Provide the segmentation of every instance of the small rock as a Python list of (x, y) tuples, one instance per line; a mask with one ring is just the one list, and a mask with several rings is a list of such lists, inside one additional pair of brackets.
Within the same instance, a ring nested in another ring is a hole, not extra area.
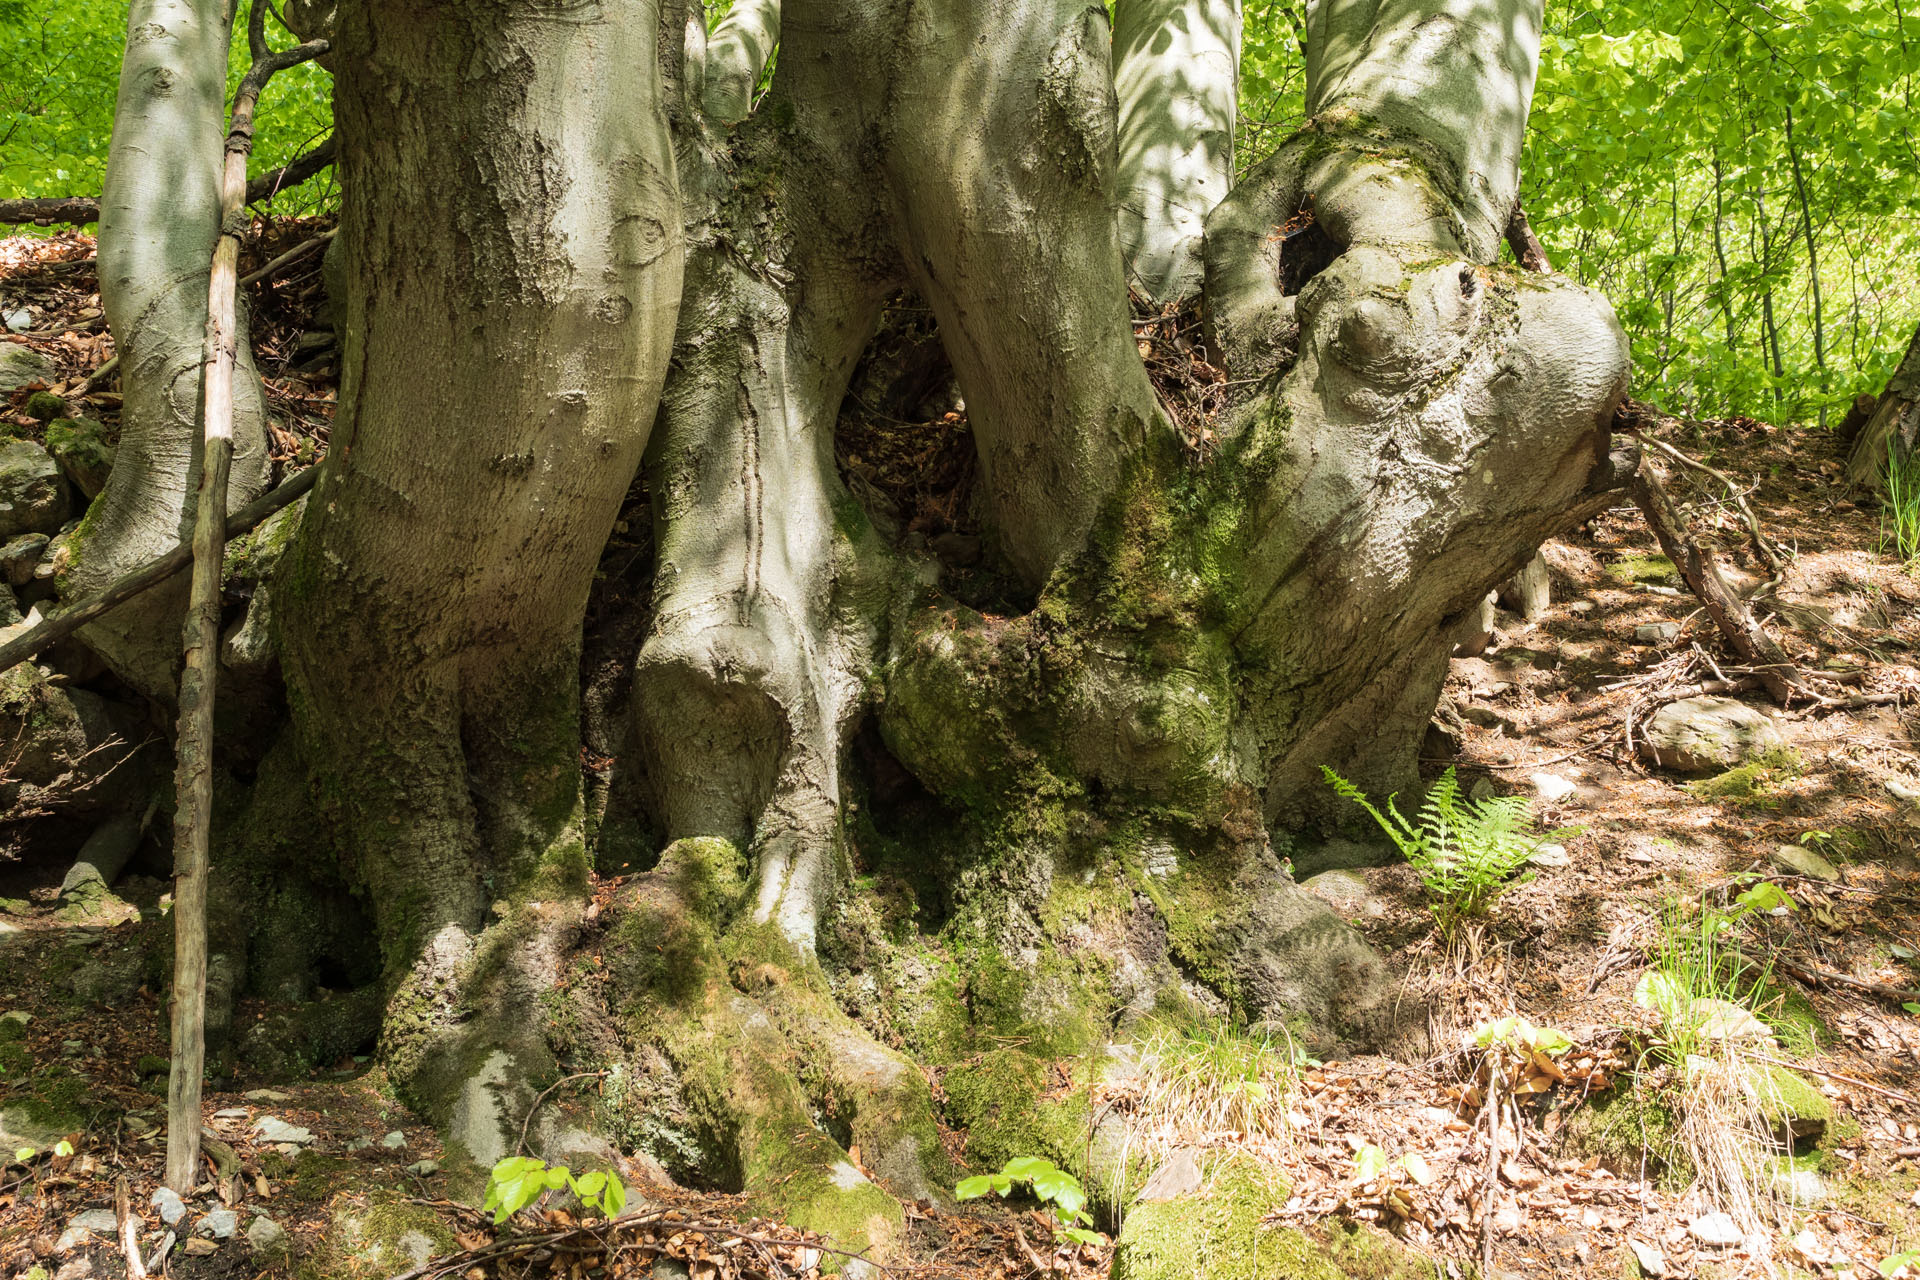
[(70, 513), (67, 487), (59, 468), (47, 451), (31, 441), (12, 440), (0, 445), (0, 538), (11, 539), (22, 533), (35, 532), (51, 534), (58, 530)]
[(1301, 882), (1303, 886), (1323, 898), (1345, 919), (1378, 918), (1386, 914), (1386, 906), (1373, 891), (1362, 871), (1355, 869), (1333, 869), (1316, 874)]
[(112, 1209), (96, 1209), (81, 1213), (70, 1221), (70, 1226), (108, 1235), (114, 1233), (117, 1228), (117, 1216)]
[(1811, 849), (1795, 844), (1782, 844), (1777, 846), (1772, 856), (1775, 865), (1790, 873), (1830, 882), (1840, 881), (1840, 873), (1827, 859)]
[(356, 1152), (368, 1149), (374, 1145), (372, 1139), (361, 1135), (349, 1141), (346, 1145), (345, 1150), (350, 1153)]
[(1469, 799), (1476, 803), (1495, 797), (1496, 792), (1491, 780), (1483, 776), (1476, 779), (1469, 788)]
[(228, 1208), (221, 1208), (210, 1211), (195, 1224), (194, 1233), (224, 1240), (232, 1237), (238, 1229), (238, 1216), (235, 1210)]
[(1175, 873), (1178, 869), (1177, 852), (1171, 844), (1163, 842), (1153, 842), (1144, 847), (1142, 851), (1145, 873), (1159, 879)]
[(1815, 1171), (1808, 1169), (1782, 1169), (1775, 1172), (1772, 1179), (1772, 1188), (1775, 1194), (1797, 1208), (1803, 1210), (1821, 1207), (1829, 1201), (1831, 1193), (1824, 1179)]
[(1195, 1148), (1182, 1147), (1173, 1152), (1150, 1175), (1136, 1199), (1143, 1202), (1172, 1200), (1198, 1190), (1203, 1182)]
[(1577, 615), (1585, 615), (1591, 613), (1595, 607), (1593, 602), (1589, 600), (1576, 600), (1568, 604), (1567, 608), (1570, 613)]
[(1556, 843), (1544, 843), (1537, 847), (1529, 858), (1529, 862), (1534, 865), (1549, 868), (1564, 868), (1571, 865), (1570, 854), (1564, 846)]
[(408, 1166), (408, 1171), (418, 1177), (423, 1178), (437, 1174), (441, 1169), (438, 1161), (427, 1159), (415, 1163)]
[(218, 1252), (219, 1245), (213, 1240), (201, 1238), (195, 1238), (187, 1241), (185, 1247), (186, 1255), (193, 1257), (201, 1257), (210, 1256)]
[(0, 570), (11, 587), (23, 587), (31, 580), (35, 568), (44, 556), (49, 543), (49, 536), (43, 533), (30, 533), (11, 539), (0, 547)]
[(1698, 1242), (1709, 1247), (1723, 1248), (1739, 1244), (1745, 1238), (1730, 1216), (1723, 1212), (1714, 1212), (1695, 1218), (1689, 1225), (1689, 1232)]
[(686, 1263), (679, 1260), (660, 1256), (654, 1260), (650, 1274), (652, 1280), (690, 1280), (690, 1271)]
[(256, 1089), (245, 1092), (243, 1096), (246, 1100), (261, 1103), (282, 1104), (292, 1101), (291, 1095), (272, 1089)]
[(90, 501), (105, 488), (116, 458), (116, 450), (104, 425), (92, 420), (61, 417), (50, 422), (44, 434), (46, 447), (62, 471), (84, 498)]
[(1578, 788), (1573, 781), (1545, 772), (1532, 774), (1530, 780), (1541, 800), (1547, 803), (1557, 803), (1575, 794)]
[(83, 1256), (72, 1260), (62, 1265), (54, 1274), (54, 1280), (83, 1280), (92, 1275), (93, 1269), (91, 1259)]
[(58, 1238), (52, 1247), (52, 1256), (63, 1256), (91, 1241), (93, 1233), (81, 1226), (69, 1226)]
[(1673, 640), (1679, 634), (1679, 624), (1667, 621), (1637, 625), (1634, 635), (1635, 643), (1649, 645), (1664, 644)]
[(308, 1128), (291, 1124), (274, 1116), (263, 1116), (253, 1124), (253, 1131), (260, 1134), (268, 1143), (304, 1145), (314, 1141), (314, 1135)]
[(51, 359), (24, 345), (0, 341), (0, 395), (33, 383), (51, 384), (56, 380), (57, 370)]
[(1663, 1255), (1657, 1247), (1631, 1238), (1628, 1243), (1644, 1275), (1657, 1279), (1666, 1275), (1666, 1266)]
[(1885, 784), (1888, 792), (1896, 798), (1910, 804), (1920, 803), (1920, 785), (1916, 785), (1898, 777), (1889, 777)]
[(59, 397), (47, 391), (33, 392), (27, 399), (25, 408), (28, 415), (38, 421), (45, 423), (65, 415), (67, 408), (66, 403)]
[(1678, 588), (1659, 585), (1646, 585), (1642, 588), (1651, 594), (1669, 597), (1678, 597), (1681, 593)]
[(1676, 701), (1660, 709), (1648, 723), (1643, 734), (1642, 752), (1657, 766), (1684, 772), (1716, 772), (1742, 765), (1769, 750), (1784, 746), (1784, 740), (1770, 716), (1730, 698), (1703, 696)]
[(11, 1010), (0, 1016), (0, 1024), (10, 1024), (6, 1026), (0, 1026), (0, 1037), (4, 1037), (10, 1027), (16, 1035), (32, 1021), (33, 1016), (26, 1010)]
[(222, 1120), (245, 1119), (250, 1113), (248, 1109), (243, 1107), (221, 1109), (214, 1112), (212, 1117)]
[(0, 314), (0, 320), (4, 321), (5, 327), (11, 332), (25, 332), (31, 328), (32, 320), (30, 311), (24, 308), (12, 310)]
[(407, 1144), (404, 1132), (396, 1130), (388, 1133), (381, 1139), (381, 1144), (385, 1149), (395, 1150), (404, 1148)]
[(178, 1194), (169, 1188), (163, 1187), (154, 1192), (150, 1200), (151, 1205), (157, 1212), (167, 1227), (177, 1227), (186, 1212), (186, 1205)]
[(284, 1252), (289, 1248), (287, 1232), (271, 1219), (263, 1215), (255, 1218), (246, 1230), (246, 1239), (257, 1254), (269, 1255)]

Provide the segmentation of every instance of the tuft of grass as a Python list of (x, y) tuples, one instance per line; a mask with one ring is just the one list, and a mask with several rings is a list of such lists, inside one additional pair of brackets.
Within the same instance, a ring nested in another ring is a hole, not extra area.
[(1920, 460), (1896, 443), (1888, 452), (1884, 480), (1885, 492), (1880, 521), (1880, 548), (1883, 554), (1890, 549), (1911, 573), (1920, 555)]
[(1286, 1150), (1290, 1142), (1289, 1101), (1300, 1070), (1311, 1061), (1284, 1030), (1240, 1029), (1223, 1018), (1213, 1022), (1149, 1024), (1139, 1041), (1139, 1093), (1130, 1106), (1117, 1180), (1137, 1165), (1147, 1172), (1179, 1148), (1242, 1147), (1270, 1158)]

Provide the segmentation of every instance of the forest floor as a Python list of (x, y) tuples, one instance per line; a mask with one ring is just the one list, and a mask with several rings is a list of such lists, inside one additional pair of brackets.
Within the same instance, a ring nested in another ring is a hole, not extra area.
[[(1827, 704), (1778, 707), (1749, 691), (1784, 741), (1754, 764), (1703, 779), (1652, 768), (1640, 747), (1654, 710), (1735, 665), (1633, 507), (1621, 505), (1548, 547), (1553, 601), (1535, 622), (1502, 612), (1490, 650), (1455, 662), (1447, 690), (1455, 734), (1431, 736), (1433, 772), (1454, 766), (1463, 788), (1532, 797), (1543, 828), (1567, 829), (1483, 921), (1444, 940), (1407, 865), (1334, 871), (1311, 882), (1386, 955), (1433, 1011), (1431, 1060), (1286, 1061), (1261, 1085), (1286, 1099), (1279, 1132), (1196, 1115), (1181, 1141), (1208, 1160), (1240, 1150), (1290, 1188), (1276, 1224), (1346, 1218), (1386, 1225), (1463, 1276), (1487, 1257), (1497, 1275), (1895, 1275), (1920, 1237), (1920, 810), (1920, 582), (1882, 548), (1877, 509), (1843, 492), (1840, 445), (1829, 434), (1741, 420), (1666, 424), (1661, 438), (1733, 478), (1793, 562), (1762, 614), (1796, 663), (1833, 679)], [(138, 863), (115, 891), (129, 909), (105, 916), (57, 900), (66, 862), (27, 842), (0, 853), (0, 1108), (29, 1106), (72, 1117), (71, 1154), (23, 1153), (0, 1172), (0, 1277), (117, 1280), (129, 1273), (111, 1210), (124, 1178), (140, 1247), (189, 1280), (286, 1273), (377, 1280), (443, 1259), (463, 1277), (600, 1274), (590, 1253), (490, 1259), (492, 1227), (446, 1200), (434, 1134), (391, 1099), (377, 1062), (349, 1054), (301, 1082), (221, 1081), (205, 1101), (220, 1167), (173, 1234), (155, 1202), (164, 1149), (164, 994), (140, 937), (164, 932), (163, 868)], [(743, 1201), (650, 1181), (630, 1170), (648, 1206), (605, 1267), (615, 1276), (785, 1276), (833, 1262), (817, 1238), (753, 1218)], [(110, 354), (84, 236), (0, 241), (0, 312), (30, 311), (21, 341), (55, 358), (68, 403), (112, 427), (118, 398), (84, 381)], [(256, 298), (254, 344), (277, 418), (275, 458), (295, 466), (323, 451), (334, 386), (324, 342), (308, 336), (319, 286), (317, 253)], [(912, 1207), (913, 1258), (896, 1276), (1028, 1276), (1042, 1260), (1081, 1278), (1105, 1273), (1109, 1247), (1065, 1248), (1049, 1260), (1038, 1215)], [(1727, 1174), (1725, 1137), (1743, 1118), (1737, 1098), (1713, 1112), (1699, 1082), (1737, 1039), (1747, 1059), (1795, 1064), (1831, 1109), (1823, 1132)], [(1764, 1027), (1673, 1058), (1647, 981), (1706, 949), (1737, 947), (1722, 994), (1759, 1014)], [(1764, 580), (1727, 492), (1671, 474), (1669, 484), (1738, 587)], [(1488, 1054), (1461, 1047), (1500, 1018), (1561, 1032), (1571, 1048), (1507, 1061), (1505, 1122), (1483, 1134)], [(313, 227), (289, 222), (251, 246), (243, 271), (308, 238)], [(0, 430), (33, 438), (24, 391), (0, 407)]]

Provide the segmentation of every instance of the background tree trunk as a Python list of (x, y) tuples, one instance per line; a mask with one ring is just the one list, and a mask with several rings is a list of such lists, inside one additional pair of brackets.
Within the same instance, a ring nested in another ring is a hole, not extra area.
[(1879, 397), (1850, 454), (1847, 466), (1847, 482), (1880, 494), (1885, 492), (1889, 455), (1908, 458), (1920, 436), (1920, 328), (1917, 328), (1903, 359)]
[[(102, 299), (117, 345), (123, 400), (117, 459), (108, 483), (70, 544), (72, 567), (63, 588), (69, 598), (82, 598), (107, 586), (123, 573), (189, 539), (200, 465), (198, 411), (211, 253), (220, 228), (220, 193), (231, 16), (223, 0), (136, 0), (131, 10), (99, 225), (99, 275)], [(177, 691), (185, 581), (156, 589), (89, 625), (81, 635), (134, 689), (167, 704)], [(242, 506), (265, 489), (268, 473), (264, 412), (243, 309), (239, 312), (230, 506)]]

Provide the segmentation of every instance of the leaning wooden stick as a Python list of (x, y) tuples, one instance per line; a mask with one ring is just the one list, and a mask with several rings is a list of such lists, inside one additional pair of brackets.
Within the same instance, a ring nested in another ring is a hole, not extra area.
[[(99, 593), (43, 621), (0, 646), (0, 671), (6, 670), (73, 634), (86, 624), (169, 579), (192, 565), (192, 543), (182, 543), (160, 556), (133, 569)], [(318, 466), (300, 471), (273, 490), (227, 517), (223, 542), (247, 532), (309, 491), (318, 477)]]
[(277, 54), (269, 50), (265, 36), (265, 3), (255, 0), (250, 12), (248, 38), (253, 61), (236, 94), (225, 144), (220, 231), (210, 270), (202, 397), (203, 445), (193, 538), (193, 570), (184, 640), (177, 745), (174, 906), (175, 964), (172, 1007), (166, 1184), (178, 1194), (191, 1194), (197, 1179), (200, 1145), (207, 946), (205, 921), (213, 792), (212, 749), (228, 480), (232, 451), (239, 238), (245, 224), (246, 166), (252, 143), (254, 109), (262, 89), (273, 74), (327, 52), (327, 41), (313, 41)]

